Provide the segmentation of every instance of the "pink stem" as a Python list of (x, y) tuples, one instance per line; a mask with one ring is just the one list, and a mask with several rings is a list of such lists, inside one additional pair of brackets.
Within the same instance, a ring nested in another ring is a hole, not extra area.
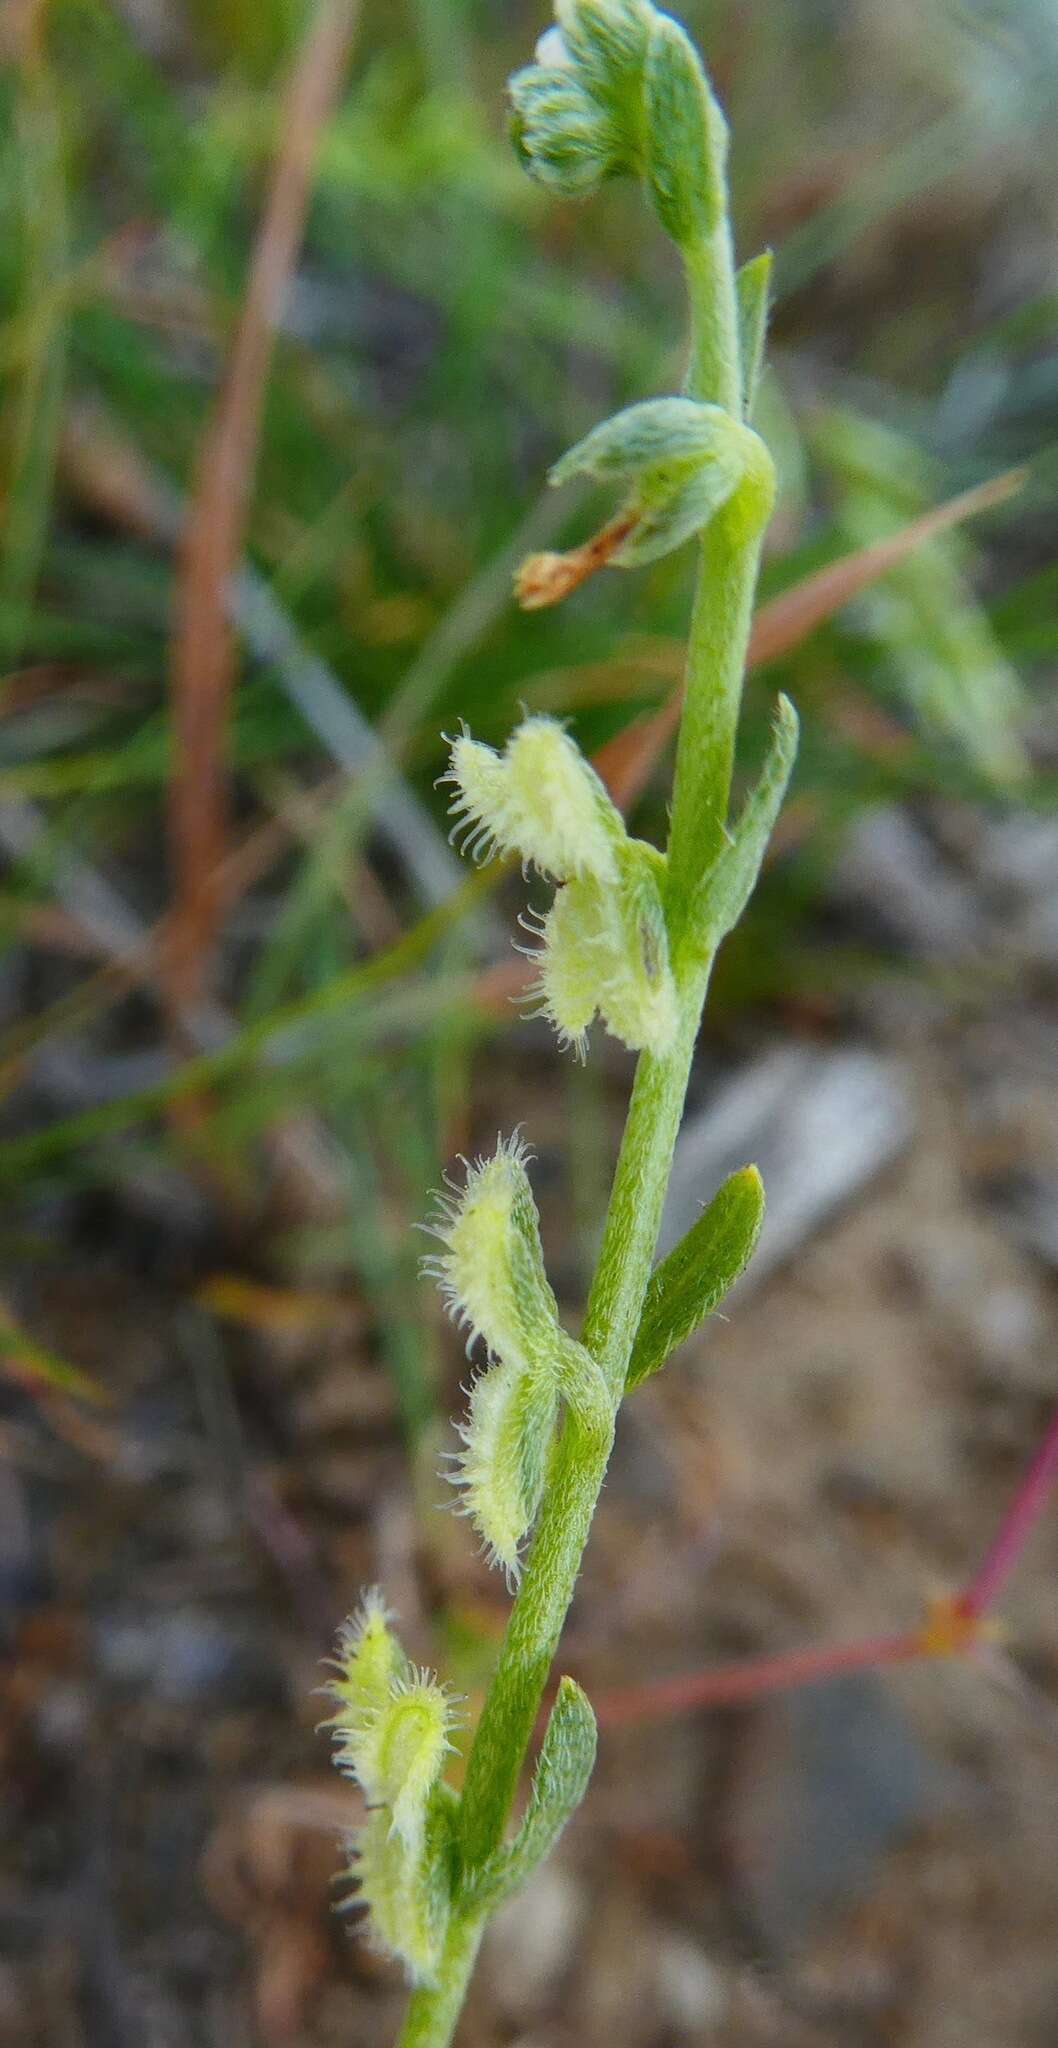
[[(929, 1624), (901, 1633), (869, 1637), (849, 1644), (816, 1646), (608, 1692), (595, 1701), (598, 1723), (604, 1727), (687, 1712), (705, 1706), (737, 1703), (766, 1693), (821, 1682), (845, 1672), (972, 1648), (976, 1637), (972, 1625), (996, 1602), (1045, 1506), (1058, 1472), (1058, 1412), (1056, 1408), (982, 1563), (964, 1591), (950, 1602), (938, 1603), (956, 1626), (954, 1634), (941, 1620), (941, 1632), (933, 1637)], [(957, 1628), (960, 1621), (968, 1625), (964, 1635)]]
[(994, 1604), (1009, 1578), (1046, 1503), (1053, 1483), (1058, 1475), (1058, 1411), (1057, 1407), (1052, 1415), (1043, 1439), (1028, 1466), (996, 1535), (975, 1575), (957, 1603), (963, 1615), (977, 1617)]
[(598, 1723), (604, 1727), (685, 1712), (703, 1706), (737, 1703), (763, 1693), (821, 1682), (845, 1672), (908, 1660), (923, 1653), (922, 1629), (895, 1634), (875, 1636), (844, 1645), (818, 1646), (768, 1657), (748, 1659), (732, 1665), (607, 1692), (595, 1700)]

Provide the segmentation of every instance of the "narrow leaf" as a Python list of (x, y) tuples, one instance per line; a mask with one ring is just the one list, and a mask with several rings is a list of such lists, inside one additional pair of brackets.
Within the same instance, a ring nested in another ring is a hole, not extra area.
[(742, 383), (743, 410), (747, 420), (751, 415), (763, 362), (769, 309), (769, 292), (773, 260), (771, 251), (767, 250), (741, 267), (736, 276), (738, 328)]
[(512, 1842), (502, 1848), (465, 1881), (464, 1900), (475, 1909), (492, 1908), (522, 1885), (535, 1868), (548, 1856), (585, 1794), (595, 1760), (597, 1736), (594, 1712), (583, 1691), (570, 1677), (562, 1677), (535, 1770), (529, 1802), (521, 1824)]
[(711, 953), (738, 921), (755, 886), (769, 840), (784, 797), (796, 754), (799, 728), (796, 712), (787, 697), (779, 696), (771, 744), (759, 780), (747, 798), (731, 838), (698, 886), (689, 926), (696, 942)]
[(662, 1367), (673, 1350), (713, 1311), (747, 1264), (758, 1238), (764, 1214), (764, 1188), (756, 1167), (748, 1166), (731, 1175), (686, 1235), (655, 1271), (650, 1283), (626, 1379), (627, 1393)]

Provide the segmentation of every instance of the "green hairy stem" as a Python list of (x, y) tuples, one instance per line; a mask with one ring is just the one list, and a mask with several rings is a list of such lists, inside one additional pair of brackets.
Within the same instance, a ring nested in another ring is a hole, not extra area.
[[(509, 1819), (607, 1469), (619, 1403), (711, 1309), (750, 1255), (763, 1204), (755, 1171), (733, 1175), (679, 1249), (654, 1273), (655, 1246), (714, 954), (752, 887), (792, 763), (797, 721), (783, 705), (766, 769), (732, 832), (728, 817), (743, 676), (761, 544), (774, 489), (770, 457), (744, 420), (762, 352), (768, 259), (736, 273), (728, 219), (725, 124), (694, 50), (677, 24), (646, 0), (555, 0), (559, 26), (540, 42), (537, 62), (511, 80), (516, 141), (529, 171), (561, 194), (584, 194), (610, 174), (633, 171), (682, 255), (691, 305), (690, 361), (684, 396), (633, 407), (593, 433), (558, 466), (557, 481), (579, 468), (632, 482), (612, 560), (629, 567), (698, 532), (700, 555), (666, 858), (634, 839), (566, 735), (547, 720), (526, 720), (501, 757), (464, 735), (453, 744), (451, 779), (473, 851), (516, 850), (562, 887), (543, 929), (542, 1004), (566, 1040), (582, 1049), (593, 1010), (640, 1055), (580, 1343), (563, 1333), (543, 1269), (524, 1154), (516, 1142), (469, 1170), (466, 1189), (445, 1197), (435, 1231), (445, 1249), (433, 1266), (451, 1307), (484, 1340), (493, 1361), (473, 1387), (462, 1472), (467, 1507), (494, 1556), (516, 1577), (522, 1537), (534, 1532), (457, 1801), (437, 1777), (447, 1720), (443, 1690), (408, 1668), (377, 1597), (347, 1634), (335, 1692), (344, 1757), (374, 1801), (406, 1818), (407, 1848), (381, 1833), (375, 1863), (363, 1862), (362, 1889), (380, 1929), (417, 1979), (400, 2039), (403, 2048), (443, 2048), (453, 2037), (490, 1909), (543, 1855), (582, 1796), (595, 1754), (594, 1716), (578, 1687), (562, 1681), (520, 1832), (508, 1839)], [(549, 602), (580, 579), (583, 550), (573, 557), (536, 557), (522, 602)], [(598, 964), (599, 990), (585, 982), (584, 958)], [(400, 1872), (423, 1907), (409, 1915)], [(384, 1784), (374, 1759), (389, 1758)]]

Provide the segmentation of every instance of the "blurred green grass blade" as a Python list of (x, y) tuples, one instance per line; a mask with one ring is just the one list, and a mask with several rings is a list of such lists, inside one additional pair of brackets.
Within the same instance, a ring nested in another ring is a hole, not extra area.
[(408, 1133), (416, 1118), (399, 1085), (365, 1094), (346, 1084), (341, 1102), (330, 1104), (330, 1119), (340, 1138), (342, 1163), (348, 1190), (347, 1255), (373, 1303), (383, 1359), (395, 1391), (406, 1436), (414, 1447), (437, 1420), (436, 1390), (439, 1378), (436, 1326), (417, 1291), (420, 1240), (411, 1226), (425, 1211), (429, 1188), (422, 1184), (408, 1188), (395, 1200), (390, 1190), (394, 1169), (407, 1149)]
[(424, 918), (388, 949), (357, 965), (311, 993), (245, 1025), (225, 1046), (191, 1059), (157, 1083), (129, 1095), (0, 1144), (0, 1181), (10, 1182), (81, 1147), (118, 1134), (176, 1102), (209, 1089), (266, 1051), (272, 1039), (354, 1004), (422, 964), (438, 941), (492, 890), (504, 869), (501, 862), (472, 874), (461, 891)]
[(2, 171), (3, 188), (13, 199), (16, 218), (0, 216), (0, 233), (13, 239), (18, 251), (15, 312), (26, 328), (24, 352), (6, 388), (2, 488), (4, 526), (0, 565), (0, 658), (12, 665), (20, 660), (27, 638), (47, 537), (65, 377), (66, 340), (63, 295), (54, 290), (68, 263), (68, 233), (63, 136), (60, 104), (43, 44), (43, 27), (28, 14), (20, 45), (4, 85), (12, 103)]
[(70, 1395), (97, 1406), (104, 1405), (109, 1399), (107, 1392), (90, 1374), (73, 1365), (33, 1338), (7, 1315), (0, 1305), (0, 1369), (21, 1382), (31, 1391), (40, 1390)]
[[(969, 583), (969, 547), (962, 532), (954, 528), (931, 538), (893, 567), (886, 581), (858, 599), (859, 616), (884, 651), (893, 684), (920, 721), (940, 739), (956, 742), (982, 774), (1004, 785), (1023, 779), (1028, 766), (1018, 731), (1026, 711), (1023, 689)], [(833, 408), (814, 427), (815, 445), (841, 485), (841, 520), (850, 542), (860, 549), (881, 541), (929, 504), (934, 481), (914, 444), (891, 427), (845, 409)]]

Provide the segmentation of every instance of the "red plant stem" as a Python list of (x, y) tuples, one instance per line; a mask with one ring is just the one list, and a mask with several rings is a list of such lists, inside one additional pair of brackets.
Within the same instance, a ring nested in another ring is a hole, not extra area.
[(875, 1668), (920, 1657), (958, 1654), (975, 1646), (982, 1633), (975, 1627), (1001, 1594), (1044, 1508), (1058, 1473), (1058, 1410), (1057, 1406), (980, 1566), (966, 1588), (949, 1601), (936, 1602), (924, 1624), (906, 1632), (870, 1637), (846, 1644), (816, 1646), (608, 1692), (595, 1701), (598, 1724), (604, 1727), (674, 1715), (708, 1706), (735, 1704), (771, 1692), (822, 1682), (849, 1671)]
[(677, 1714), (705, 1706), (736, 1704), (764, 1693), (820, 1682), (849, 1671), (911, 1660), (923, 1653), (923, 1630), (919, 1628), (899, 1633), (875, 1636), (846, 1644), (817, 1646), (767, 1657), (747, 1659), (736, 1664), (607, 1692), (594, 1701), (600, 1727)]
[(962, 1615), (977, 1618), (993, 1605), (1004, 1588), (1046, 1503), (1052, 1486), (1058, 1475), (1058, 1410), (1056, 1406), (1041, 1442), (1027, 1468), (997, 1533), (973, 1579), (956, 1603)]

